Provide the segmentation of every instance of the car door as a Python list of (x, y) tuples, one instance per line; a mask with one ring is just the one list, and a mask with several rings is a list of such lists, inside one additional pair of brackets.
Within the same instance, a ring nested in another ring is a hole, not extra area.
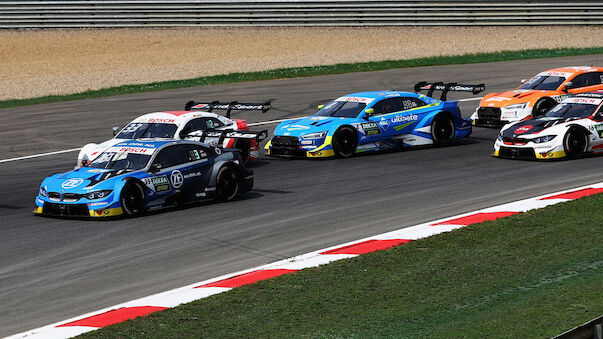
[[(382, 100), (386, 102), (387, 105), (379, 110), (375, 109), (375, 115), (370, 119), (374, 119), (384, 131), (384, 135), (393, 136), (410, 133), (414, 128), (418, 121), (420, 121), (427, 111), (421, 108), (427, 105), (420, 99), (412, 97), (396, 97)], [(391, 107), (395, 108), (389, 111), (387, 110)], [(378, 111), (382, 114), (377, 114)]]
[(598, 90), (603, 90), (603, 72), (590, 72), (581, 74), (575, 77), (571, 80), (572, 84), (568, 89), (568, 93), (576, 94), (588, 92)]
[(194, 171), (187, 151), (186, 144), (170, 145), (160, 150), (158, 154), (153, 161), (151, 168), (158, 168), (158, 172), (145, 180), (154, 192), (154, 201), (148, 205), (153, 206), (161, 204), (169, 198), (179, 196), (186, 195), (192, 180), (194, 176), (190, 176)]
[(394, 113), (402, 111), (401, 102), (398, 97), (392, 97), (388, 98), (385, 98), (377, 102), (371, 107), (374, 111), (372, 115), (369, 118), (369, 122), (376, 123), (381, 133), (376, 133), (372, 135), (367, 135), (367, 139), (371, 141), (388, 138), (396, 134), (392, 120), (397, 115)]
[(599, 107), (599, 112), (595, 113), (591, 120), (585, 120), (591, 122), (592, 122), (592, 129), (594, 140), (591, 140), (591, 147), (593, 151), (598, 153), (603, 151), (603, 109)]

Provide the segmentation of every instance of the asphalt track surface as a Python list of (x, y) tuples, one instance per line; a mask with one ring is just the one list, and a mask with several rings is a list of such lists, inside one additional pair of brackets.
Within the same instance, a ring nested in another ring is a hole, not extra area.
[[(244, 198), (230, 203), (204, 203), (187, 208), (164, 211), (132, 219), (105, 221), (62, 220), (31, 216), (33, 201), (42, 178), (55, 172), (68, 170), (73, 167), (77, 153), (73, 152), (31, 159), (0, 163), (0, 336), (13, 334), (137, 298), (322, 248), (427, 221), (555, 191), (603, 181), (603, 156), (572, 161), (538, 162), (503, 160), (489, 157), (497, 130), (475, 128), (471, 137), (450, 147), (419, 149), (359, 156), (349, 159), (320, 161), (264, 158), (252, 165), (255, 175), (255, 190)], [(187, 100), (220, 100), (257, 101), (274, 98), (273, 109), (265, 114), (246, 112), (237, 115), (251, 122), (274, 120), (311, 114), (316, 106), (344, 94), (358, 91), (392, 89), (410, 90), (415, 82), (423, 80), (486, 84), (488, 92), (516, 87), (520, 80), (546, 69), (559, 66), (603, 64), (603, 55), (465, 65), (440, 66), (180, 89), (6, 109), (0, 110), (0, 159), (81, 147), (84, 143), (111, 138), (111, 126), (121, 126), (140, 114), (153, 111), (180, 109)], [(478, 100), (460, 103), (464, 116), (468, 117), (477, 106)], [(467, 94), (450, 93), (449, 98), (470, 98)], [(262, 126), (272, 131), (274, 124)]]

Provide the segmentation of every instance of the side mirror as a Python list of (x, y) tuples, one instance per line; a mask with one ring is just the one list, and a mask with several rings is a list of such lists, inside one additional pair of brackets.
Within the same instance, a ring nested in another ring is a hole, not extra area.
[(566, 82), (562, 85), (564, 85), (563, 91), (567, 92), (567, 90), (572, 88), (573, 83), (570, 81), (571, 82)]
[(117, 126), (113, 126), (115, 127), (112, 127), (113, 136), (116, 136), (118, 133), (120, 128)]
[(318, 104), (317, 108), (320, 109), (324, 108), (325, 105), (323, 104), (319, 105)]
[(594, 120), (598, 122), (602, 122), (603, 120), (603, 112), (599, 112), (594, 115)]
[(368, 120), (368, 118), (374, 114), (374, 110), (373, 108), (369, 108), (365, 110), (364, 120)]
[(148, 171), (150, 173), (156, 173), (160, 171), (162, 167), (160, 163), (152, 163)]
[(181, 139), (185, 139), (186, 136), (190, 133), (191, 133), (191, 129), (189, 128), (186, 128), (182, 129), (179, 133), (180, 140)]

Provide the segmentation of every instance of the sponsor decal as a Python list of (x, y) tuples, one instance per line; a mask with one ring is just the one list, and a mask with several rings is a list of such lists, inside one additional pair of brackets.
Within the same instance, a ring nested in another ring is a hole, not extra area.
[(414, 115), (414, 114), (412, 115), (400, 115), (396, 116), (393, 118), (391, 120), (392, 123), (407, 122), (414, 121), (418, 120), (418, 115)]
[(514, 134), (523, 134), (531, 130), (534, 127), (531, 125), (524, 125), (514, 130)]
[(196, 173), (191, 173), (184, 175), (184, 179), (191, 178), (199, 176), (203, 175), (202, 174), (202, 172), (194, 172)]
[(108, 209), (104, 209), (102, 213), (105, 215), (109, 215), (110, 214), (110, 210)]
[(571, 76), (573, 73), (566, 72), (552, 71), (545, 71), (547, 72), (542, 72), (537, 75), (538, 76), (554, 76), (567, 78)]
[(69, 189), (74, 188), (78, 186), (83, 183), (84, 180), (81, 178), (74, 178), (66, 180), (62, 185), (61, 184), (62, 188)]
[(377, 135), (381, 134), (381, 132), (377, 123), (373, 122), (369, 122), (365, 123), (361, 123), (361, 126), (365, 134), (365, 135), (369, 136), (370, 135)]
[(595, 125), (595, 128), (600, 138), (603, 138), (603, 124), (597, 124), (599, 125)]
[(178, 188), (182, 186), (184, 179), (184, 178), (182, 174), (179, 170), (173, 170), (170, 176), (170, 180), (173, 187), (177, 189)]
[(217, 155), (218, 155), (222, 154), (222, 150), (220, 148), (216, 147), (215, 150), (214, 150)]
[(88, 203), (87, 205), (90, 206), (99, 206), (106, 205), (109, 203), (107, 202), (96, 202), (92, 203)]
[(303, 130), (311, 128), (308, 126), (296, 124), (286, 127), (288, 131), (299, 130)]
[(146, 120), (146, 122), (151, 123), (173, 123), (176, 121), (173, 119), (168, 119), (154, 118), (150, 118)]
[(388, 120), (383, 117), (382, 117), (379, 123), (379, 124), (385, 131), (389, 127), (389, 123)]
[(375, 98), (356, 97), (351, 97), (345, 96), (347, 97), (341, 97), (335, 100), (335, 101), (339, 101), (354, 102), (363, 103), (367, 104), (373, 101), (374, 99)]
[(169, 184), (163, 184), (165, 185), (161, 185), (155, 186), (155, 191), (158, 192), (168, 191), (170, 189)]
[(603, 99), (592, 98), (572, 97), (574, 98), (569, 98), (564, 101), (564, 103), (587, 104), (594, 105), (599, 105), (603, 100)]
[(157, 185), (167, 184), (168, 183), (168, 179), (166, 175), (162, 175), (164, 176), (159, 176), (150, 178), (151, 183), (156, 186)]

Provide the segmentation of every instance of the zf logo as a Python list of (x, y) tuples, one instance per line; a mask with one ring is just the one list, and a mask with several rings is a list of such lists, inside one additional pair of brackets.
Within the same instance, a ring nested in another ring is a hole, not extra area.
[(182, 184), (184, 179), (182, 173), (178, 170), (176, 170), (171, 173), (170, 180), (174, 188), (178, 188), (183, 185)]
[(74, 188), (80, 185), (83, 181), (83, 179), (81, 178), (75, 178), (67, 180), (62, 184), (62, 186), (63, 188), (68, 189)]

